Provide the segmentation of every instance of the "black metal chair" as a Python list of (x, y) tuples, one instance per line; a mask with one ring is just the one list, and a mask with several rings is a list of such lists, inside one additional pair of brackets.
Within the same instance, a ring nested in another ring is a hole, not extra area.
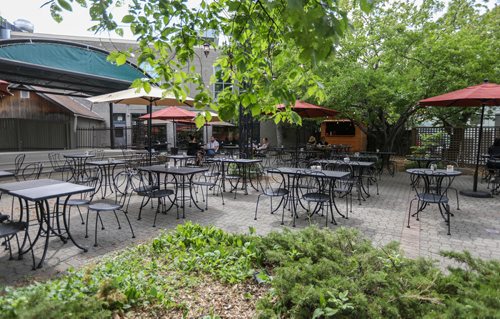
[[(200, 189), (202, 193), (202, 198), (206, 205), (205, 210), (208, 209), (208, 199), (209, 191), (212, 190), (213, 195), (221, 194), (222, 204), (224, 206), (224, 199), (223, 194), (222, 181), (219, 162), (208, 160), (202, 165), (210, 169), (206, 172), (196, 175), (193, 182), (193, 186), (197, 188), (195, 192), (196, 197), (196, 201), (198, 201), (197, 195), (198, 193), (198, 189)], [(203, 190), (205, 187), (205, 191)]]
[[(432, 172), (421, 170), (423, 171), (417, 171), (411, 174), (411, 183), (415, 192), (415, 197), (410, 202), (408, 213), (408, 222), (407, 227), (410, 228), (410, 220), (411, 216), (416, 216), (416, 219), (419, 220), (419, 213), (423, 211), (429, 204), (437, 204), (441, 215), (447, 224), (448, 232), (447, 234), (450, 235), (450, 225), (451, 223), (450, 216), (452, 216), (449, 205), (448, 190), (454, 179), (454, 177), (446, 175), (445, 173), (439, 172)], [(414, 201), (417, 201), (417, 211), (413, 214), (411, 214), (411, 209)]]
[[(459, 167), (457, 162), (456, 161), (446, 160), (441, 160), (437, 161), (434, 161), (429, 164), (432, 165), (436, 165), (436, 168), (439, 169), (447, 169), (448, 164), (449, 165), (451, 165), (455, 168), (453, 169), (458, 169)], [(459, 193), (457, 188), (453, 187), (450, 186), (449, 190), (454, 190), (455, 192), (457, 206), (457, 210), (460, 210), (459, 201)]]
[(234, 192), (234, 199), (236, 199), (236, 196), (239, 184), (242, 182), (243, 174), (243, 165), (240, 165), (236, 163), (226, 163), (225, 168), (224, 182), (227, 181), (229, 182), (231, 188), (230, 192)]
[[(85, 224), (84, 218), (80, 208), (82, 206), (86, 206), (91, 203), (92, 200), (97, 191), (97, 184), (99, 180), (99, 176), (100, 172), (99, 170), (89, 170), (89, 174), (90, 174), (82, 184), (88, 186), (93, 187), (94, 191), (81, 194), (79, 198), (71, 198), (65, 203), (68, 208), (68, 228), (70, 225), (71, 208), (76, 207), (78, 211), (81, 221), (81, 225)], [(104, 227), (101, 219), (101, 224), (102, 228)]]
[[(137, 220), (141, 220), (142, 216), (142, 210), (150, 201), (153, 206), (153, 201), (157, 199), (157, 207), (154, 218), (153, 227), (156, 227), (157, 215), (161, 212), (166, 213), (174, 204), (174, 200), (170, 197), (175, 195), (175, 190), (164, 188), (159, 188), (156, 174), (152, 174), (145, 172), (128, 172), (127, 176), (131, 191), (142, 197), (142, 199)], [(166, 199), (168, 198), (171, 204), (167, 210), (166, 206)], [(160, 212), (160, 206), (164, 208)], [(177, 217), (179, 216), (177, 206)]]
[[(256, 204), (254, 220), (257, 220), (257, 215), (259, 203), (262, 196), (266, 196), (270, 198), (270, 214), (274, 214), (283, 204), (283, 215), (284, 213), (286, 197), (289, 195), (289, 190), (285, 188), (285, 178), (278, 169), (275, 169), (271, 172), (263, 169), (262, 174), (258, 177), (257, 182), (261, 193), (258, 195)], [(275, 209), (273, 209), (273, 198), (280, 198), (279, 202)]]
[[(327, 165), (326, 168), (328, 170), (345, 172), (349, 173), (346, 177), (335, 180), (332, 191), (334, 195), (338, 198), (344, 198), (346, 205), (346, 213), (345, 217), (347, 220), (350, 211), (352, 214), (353, 200), (352, 191), (354, 186), (357, 182), (357, 179), (355, 178), (352, 166), (348, 163), (340, 163), (336, 164)], [(336, 205), (335, 201), (333, 205)], [(350, 208), (348, 207), (350, 203)]]
[[(11, 239), (15, 237), (17, 243), (19, 254), (19, 259), (22, 259), (22, 254), (20, 246), (18, 234), (24, 232), (25, 235), (29, 243), (30, 247), (32, 246), (31, 238), (29, 234), (28, 227), (28, 223), (19, 221), (20, 222), (10, 222), (0, 223), (0, 238), (3, 239), (7, 249), (9, 250), (9, 255), (11, 260), (13, 259)], [(36, 270), (35, 263), (35, 259), (33, 249), (30, 249), (32, 257), (33, 265), (33, 270)]]
[[(88, 206), (86, 221), (86, 231), (85, 238), (88, 238), (88, 220), (91, 212), (96, 212), (95, 227), (95, 240), (94, 247), (97, 247), (97, 237), (98, 219), (102, 220), (100, 215), (103, 213), (113, 212), (118, 224), (118, 229), (121, 229), (121, 225), (118, 217), (116, 213), (118, 211), (122, 212), (125, 216), (130, 228), (132, 234), (132, 238), (136, 238), (132, 226), (128, 217), (128, 213), (126, 205), (127, 199), (130, 195), (128, 184), (124, 184), (126, 185), (124, 189), (120, 189), (124, 182), (129, 180), (128, 172), (120, 172), (114, 176), (113, 181), (115, 200), (102, 200), (91, 202)], [(101, 225), (103, 230), (105, 228)]]
[[(294, 189), (292, 190), (297, 192), (298, 203), (305, 201), (308, 207), (307, 210), (309, 218), (320, 211), (327, 217), (324, 225), (328, 226), (328, 212), (324, 214), (324, 207), (328, 205), (332, 219), (331, 223), (337, 224), (333, 212), (333, 203), (331, 191), (330, 182), (322, 171), (314, 170), (306, 170), (297, 171), (293, 184)], [(296, 208), (293, 217), (293, 224), (295, 227), (295, 218), (297, 217)], [(311, 212), (311, 203), (315, 206)], [(295, 202), (295, 207), (299, 206)]]
[[(31, 163), (21, 167), (18, 171), (20, 172), (16, 175), (16, 179), (19, 181), (23, 181), (34, 180), (39, 179), (43, 169), (43, 164), (41, 163)], [(11, 221), (13, 218), (15, 197), (12, 197), (11, 212)], [(29, 209), (34, 207), (37, 205), (32, 204), (28, 206)]]
[(14, 164), (15, 166), (14, 173), (16, 180), (20, 181), (19, 180), (18, 176), (21, 171), (25, 158), (26, 155), (24, 154), (19, 154), (15, 157)]
[[(49, 178), (51, 178), (52, 173), (61, 173), (61, 180), (68, 181), (71, 177), (73, 174), (73, 168), (71, 164), (67, 161), (63, 160), (60, 153), (49, 153), (48, 156), (50, 163), (52, 167), (52, 171), (49, 174)], [(65, 172), (67, 174), (66, 179), (64, 176)]]

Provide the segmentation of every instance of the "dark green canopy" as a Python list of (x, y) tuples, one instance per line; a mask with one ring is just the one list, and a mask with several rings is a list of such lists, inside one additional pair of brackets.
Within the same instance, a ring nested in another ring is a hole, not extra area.
[(70, 42), (39, 39), (13, 39), (0, 41), (0, 79), (13, 83), (38, 86), (53, 89), (63, 90), (67, 93), (78, 92), (90, 95), (98, 95), (127, 89), (133, 80), (147, 76), (141, 69), (130, 63), (118, 66), (107, 61), (108, 52), (91, 46)]

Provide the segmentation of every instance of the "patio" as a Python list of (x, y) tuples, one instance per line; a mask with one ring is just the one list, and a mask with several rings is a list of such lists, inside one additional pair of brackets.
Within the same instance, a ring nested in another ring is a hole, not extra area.
[[(500, 220), (496, 217), (498, 213), (498, 196), (487, 199), (460, 197), (460, 211), (457, 211), (453, 192), (451, 196), (452, 217), (451, 236), (447, 235), (446, 226), (436, 207), (429, 207), (421, 214), (420, 223), (412, 217), (410, 229), (406, 227), (408, 205), (414, 194), (409, 185), (410, 179), (408, 173), (398, 171), (393, 178), (384, 173), (379, 183), (380, 195), (373, 195), (360, 205), (355, 201), (348, 220), (336, 216), (339, 226), (329, 225), (332, 231), (342, 226), (356, 228), (378, 246), (386, 244), (391, 241), (400, 241), (402, 249), (407, 257), (428, 257), (438, 260), (442, 269), (447, 266), (437, 253), (441, 250), (469, 251), (475, 256), (487, 259), (500, 259)], [(3, 284), (14, 285), (22, 284), (27, 281), (47, 279), (64, 272), (71, 267), (76, 268), (97, 261), (103, 256), (148, 241), (164, 230), (172, 229), (178, 224), (188, 220), (205, 225), (214, 225), (230, 232), (248, 232), (248, 227), (254, 227), (259, 235), (286, 227), (291, 229), (292, 218), (285, 213), (285, 226), (281, 226), (281, 214), (269, 215), (269, 198), (262, 199), (259, 208), (258, 220), (254, 221), (254, 210), (258, 193), (249, 187), (249, 195), (238, 194), (235, 200), (230, 196), (225, 197), (225, 206), (220, 205), (220, 197), (209, 196), (209, 210), (201, 212), (192, 207), (186, 207), (186, 219), (176, 219), (175, 209), (170, 210), (166, 215), (160, 214), (156, 222), (157, 228), (152, 228), (154, 212), (149, 205), (144, 208), (141, 221), (137, 219), (141, 198), (133, 195), (129, 211), (129, 215), (136, 235), (135, 239), (130, 238), (130, 231), (125, 227), (119, 231), (112, 215), (107, 213), (102, 216), (106, 231), (99, 231), (99, 247), (93, 247), (93, 236), (84, 239), (85, 226), (81, 224), (76, 210), (71, 217), (72, 233), (78, 243), (90, 249), (86, 254), (71, 244), (64, 244), (59, 240), (51, 239), (44, 267), (35, 271), (31, 271), (31, 257), (27, 255), (23, 260), (8, 260), (8, 252), (3, 252), (0, 256), (0, 266), (3, 270), (0, 279)], [(310, 223), (302, 213), (297, 221), (297, 230), (306, 227), (309, 223), (324, 227), (324, 218), (313, 217)], [(472, 175), (463, 175), (455, 179), (453, 185), (459, 189), (467, 189), (472, 184)], [(9, 196), (4, 196), (0, 202), (0, 211), (9, 212), (11, 203)], [(344, 209), (344, 202), (339, 200), (339, 209)], [(43, 245), (37, 244), (37, 250), (41, 250)], [(35, 255), (40, 255), (41, 251), (35, 251)], [(13, 181), (5, 179), (1, 182)]]

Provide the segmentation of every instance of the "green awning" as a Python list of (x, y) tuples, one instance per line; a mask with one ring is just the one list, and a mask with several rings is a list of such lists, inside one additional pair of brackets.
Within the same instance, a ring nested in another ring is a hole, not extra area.
[(28, 39), (16, 40), (0, 40), (0, 78), (14, 83), (39, 86), (94, 95), (101, 94), (127, 89), (134, 79), (146, 77), (143, 71), (136, 66), (130, 63), (118, 66), (107, 61), (108, 52), (89, 46), (71, 42)]

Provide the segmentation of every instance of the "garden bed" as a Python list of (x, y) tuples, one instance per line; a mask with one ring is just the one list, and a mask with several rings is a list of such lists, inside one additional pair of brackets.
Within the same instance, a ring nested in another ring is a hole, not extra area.
[(297, 232), (285, 231), (272, 233), (264, 237), (256, 236), (252, 229), (249, 235), (229, 234), (219, 229), (186, 223), (177, 227), (175, 231), (163, 234), (150, 242), (133, 248), (57, 279), (20, 288), (6, 288), (0, 299), (0, 318), (255, 318), (328, 318), (333, 317), (356, 318), (496, 318), (500, 307), (500, 263), (496, 261), (484, 261), (472, 258), (468, 253), (443, 253), (461, 264), (460, 268), (450, 268), (445, 275), (428, 259), (406, 259), (395, 242), (381, 248), (375, 248), (355, 230), (340, 229), (336, 231), (311, 227)]

